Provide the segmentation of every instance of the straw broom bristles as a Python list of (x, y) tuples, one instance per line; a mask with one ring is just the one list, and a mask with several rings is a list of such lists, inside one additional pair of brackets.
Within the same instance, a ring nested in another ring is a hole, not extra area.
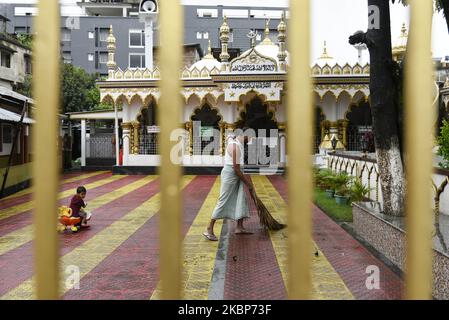
[(275, 220), (273, 216), (271, 215), (269, 211), (260, 199), (256, 194), (254, 190), (250, 193), (256, 207), (257, 213), (259, 217), (260, 223), (261, 224), (263, 228), (270, 230), (277, 231), (282, 229), (286, 227), (286, 225), (282, 224)]

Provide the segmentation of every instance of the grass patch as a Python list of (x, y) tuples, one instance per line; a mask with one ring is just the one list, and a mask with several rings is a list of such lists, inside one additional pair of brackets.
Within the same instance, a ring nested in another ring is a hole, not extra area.
[(314, 191), (314, 200), (315, 204), (319, 207), (328, 215), (335, 220), (341, 222), (352, 222), (353, 219), (352, 214), (352, 208), (350, 204), (346, 205), (340, 205), (336, 203), (334, 198), (328, 198), (325, 191), (316, 188)]

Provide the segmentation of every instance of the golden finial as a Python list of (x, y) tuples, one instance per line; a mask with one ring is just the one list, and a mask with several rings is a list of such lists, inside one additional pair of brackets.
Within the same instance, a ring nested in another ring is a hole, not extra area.
[(406, 27), (406, 23), (403, 23), (402, 25), (401, 32), (401, 36), (407, 37), (408, 35), (407, 29)]
[(273, 43), (270, 38), (269, 35), (270, 35), (270, 31), (269, 26), (270, 18), (267, 18), (266, 20), (264, 34), (265, 34), (265, 38), (264, 39), (261, 43), (263, 45), (273, 45)]
[(221, 62), (225, 64), (223, 64), (222, 68), (225, 68), (225, 65), (229, 60), (230, 56), (228, 52), (228, 46), (230, 29), (227, 23), (227, 18), (226, 14), (223, 18), (223, 23), (221, 27), (220, 28), (220, 37), (221, 45), (222, 49), (220, 55)]
[(220, 33), (229, 33), (230, 30), (227, 22), (227, 17), (226, 14), (223, 18), (223, 23), (220, 29)]
[(112, 77), (112, 74), (116, 67), (115, 57), (116, 43), (116, 39), (113, 34), (113, 29), (112, 25), (110, 25), (109, 34), (109, 35), (107, 39), (108, 46), (107, 44), (108, 52), (108, 60), (107, 65), (109, 73), (109, 77)]
[(270, 18), (268, 18), (266, 19), (265, 28), (265, 36), (266, 38), (269, 37), (270, 31), (269, 26)]
[(285, 15), (284, 11), (281, 16), (281, 20), (278, 26), (278, 32), (285, 32), (286, 30)]
[(327, 50), (327, 43), (325, 40), (324, 43), (323, 52), (320, 58), (318, 59), (331, 59), (333, 58), (329, 56)]
[(277, 56), (279, 60), (280, 64), (280, 67), (281, 71), (286, 71), (286, 61), (287, 55), (285, 42), (286, 40), (286, 30), (287, 28), (285, 22), (285, 20), (284, 11), (281, 16), (281, 20), (278, 26), (277, 31), (278, 29), (278, 34), (279, 52)]
[(208, 52), (206, 56), (205, 55), (203, 59), (214, 59), (213, 55), (212, 54), (211, 41), (209, 38), (208, 45)]
[(109, 35), (107, 39), (108, 44), (112, 45), (113, 43), (115, 46), (116, 39), (113, 33), (113, 28), (111, 24), (109, 30)]

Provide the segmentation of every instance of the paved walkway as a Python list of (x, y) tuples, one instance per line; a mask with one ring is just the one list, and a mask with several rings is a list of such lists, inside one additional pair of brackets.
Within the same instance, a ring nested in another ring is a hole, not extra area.
[[(61, 294), (64, 299), (159, 299), (160, 287), (158, 277), (158, 214), (160, 203), (158, 176), (114, 176), (109, 172), (101, 172), (69, 174), (63, 176), (59, 203), (66, 205), (78, 185), (85, 185), (88, 190), (87, 198), (88, 208), (94, 212), (91, 228), (76, 234), (64, 234), (60, 236), (61, 272)], [(183, 232), (184, 238), (184, 298), (189, 299), (287, 299), (285, 286), (288, 275), (286, 265), (287, 231), (269, 232), (260, 229), (257, 216), (253, 215), (245, 224), (254, 231), (253, 235), (234, 235), (234, 222), (217, 223), (216, 234), (221, 236), (219, 242), (208, 242), (201, 234), (209, 219), (219, 193), (220, 185), (219, 176), (185, 176), (183, 180), (184, 204)], [(314, 241), (321, 251), (317, 258), (312, 251), (313, 299), (399, 299), (403, 282), (381, 262), (317, 208), (314, 206)], [(27, 189), (0, 201), (0, 299), (33, 299), (33, 240), (31, 211), (33, 206), (31, 199), (32, 190)], [(284, 178), (277, 176), (254, 176), (253, 180), (258, 194), (276, 218), (282, 221), (286, 220), (286, 184)], [(366, 267), (376, 265), (380, 270), (380, 290), (368, 290), (365, 284), (367, 278)], [(78, 266), (80, 273), (80, 289), (66, 289), (65, 281), (72, 266)]]

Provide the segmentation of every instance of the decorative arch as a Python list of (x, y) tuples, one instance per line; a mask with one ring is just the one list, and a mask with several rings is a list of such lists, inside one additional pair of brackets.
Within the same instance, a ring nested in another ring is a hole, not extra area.
[(130, 105), (130, 101), (128, 96), (122, 93), (118, 95), (115, 101), (115, 102), (117, 105), (121, 105), (124, 101), (125, 102), (129, 105)]
[[(220, 143), (221, 139), (221, 133), (220, 129), (223, 119), (223, 118), (218, 109), (214, 108), (206, 101), (201, 104), (201, 106), (195, 109), (190, 117), (192, 124), (191, 138), (192, 138), (191, 144), (193, 155), (219, 155), (221, 151)], [(200, 121), (200, 127), (193, 126), (193, 122), (197, 121)]]
[(236, 128), (248, 127), (254, 129), (278, 129), (278, 126), (274, 111), (270, 110), (269, 103), (266, 102), (266, 96), (259, 94), (257, 94), (249, 100), (245, 105), (245, 109), (239, 113), (239, 118), (235, 124)]
[(346, 90), (342, 90), (338, 95), (336, 101), (338, 104), (341, 101), (342, 97), (347, 96), (349, 101), (352, 102), (353, 96), (351, 96), (351, 94)]
[(152, 94), (147, 94), (149, 95), (146, 95), (143, 101), (143, 106), (147, 106), (154, 101), (157, 106), (158, 99), (157, 98), (157, 97)]
[(107, 94), (102, 98), (101, 103), (105, 104), (109, 104), (114, 106), (115, 104), (115, 102), (113, 98), (110, 94)]
[(212, 93), (208, 93), (204, 95), (202, 99), (200, 99), (201, 103), (207, 103), (208, 101), (208, 97), (211, 98), (214, 105), (217, 105), (218, 100), (219, 96), (217, 97), (212, 94)]
[(372, 134), (368, 133), (372, 132), (372, 123), (371, 108), (369, 102), (362, 98), (358, 103), (351, 103), (344, 117), (347, 122), (347, 147), (346, 145), (348, 151), (362, 151), (363, 147), (362, 140), (370, 138), (373, 141), (368, 141), (369, 145), (368, 147), (370, 152), (374, 152), (374, 142), (372, 139)]
[[(369, 98), (369, 95), (365, 93), (365, 92), (361, 90), (357, 90), (352, 96), (351, 103), (354, 104), (358, 104), (362, 101), (368, 102)], [(360, 97), (360, 99), (356, 99), (359, 97)]]
[(195, 92), (194, 92), (184, 97), (186, 105), (187, 104), (188, 104), (192, 98), (196, 97), (201, 105), (202, 98)]
[(135, 101), (140, 102), (141, 105), (144, 105), (144, 101), (142, 97), (138, 94), (137, 93), (133, 95), (129, 100), (129, 105), (132, 105)]
[(321, 106), (315, 106), (314, 123), (314, 147), (315, 153), (319, 153), (319, 147), (324, 137), (323, 123), (326, 119), (326, 117)]

